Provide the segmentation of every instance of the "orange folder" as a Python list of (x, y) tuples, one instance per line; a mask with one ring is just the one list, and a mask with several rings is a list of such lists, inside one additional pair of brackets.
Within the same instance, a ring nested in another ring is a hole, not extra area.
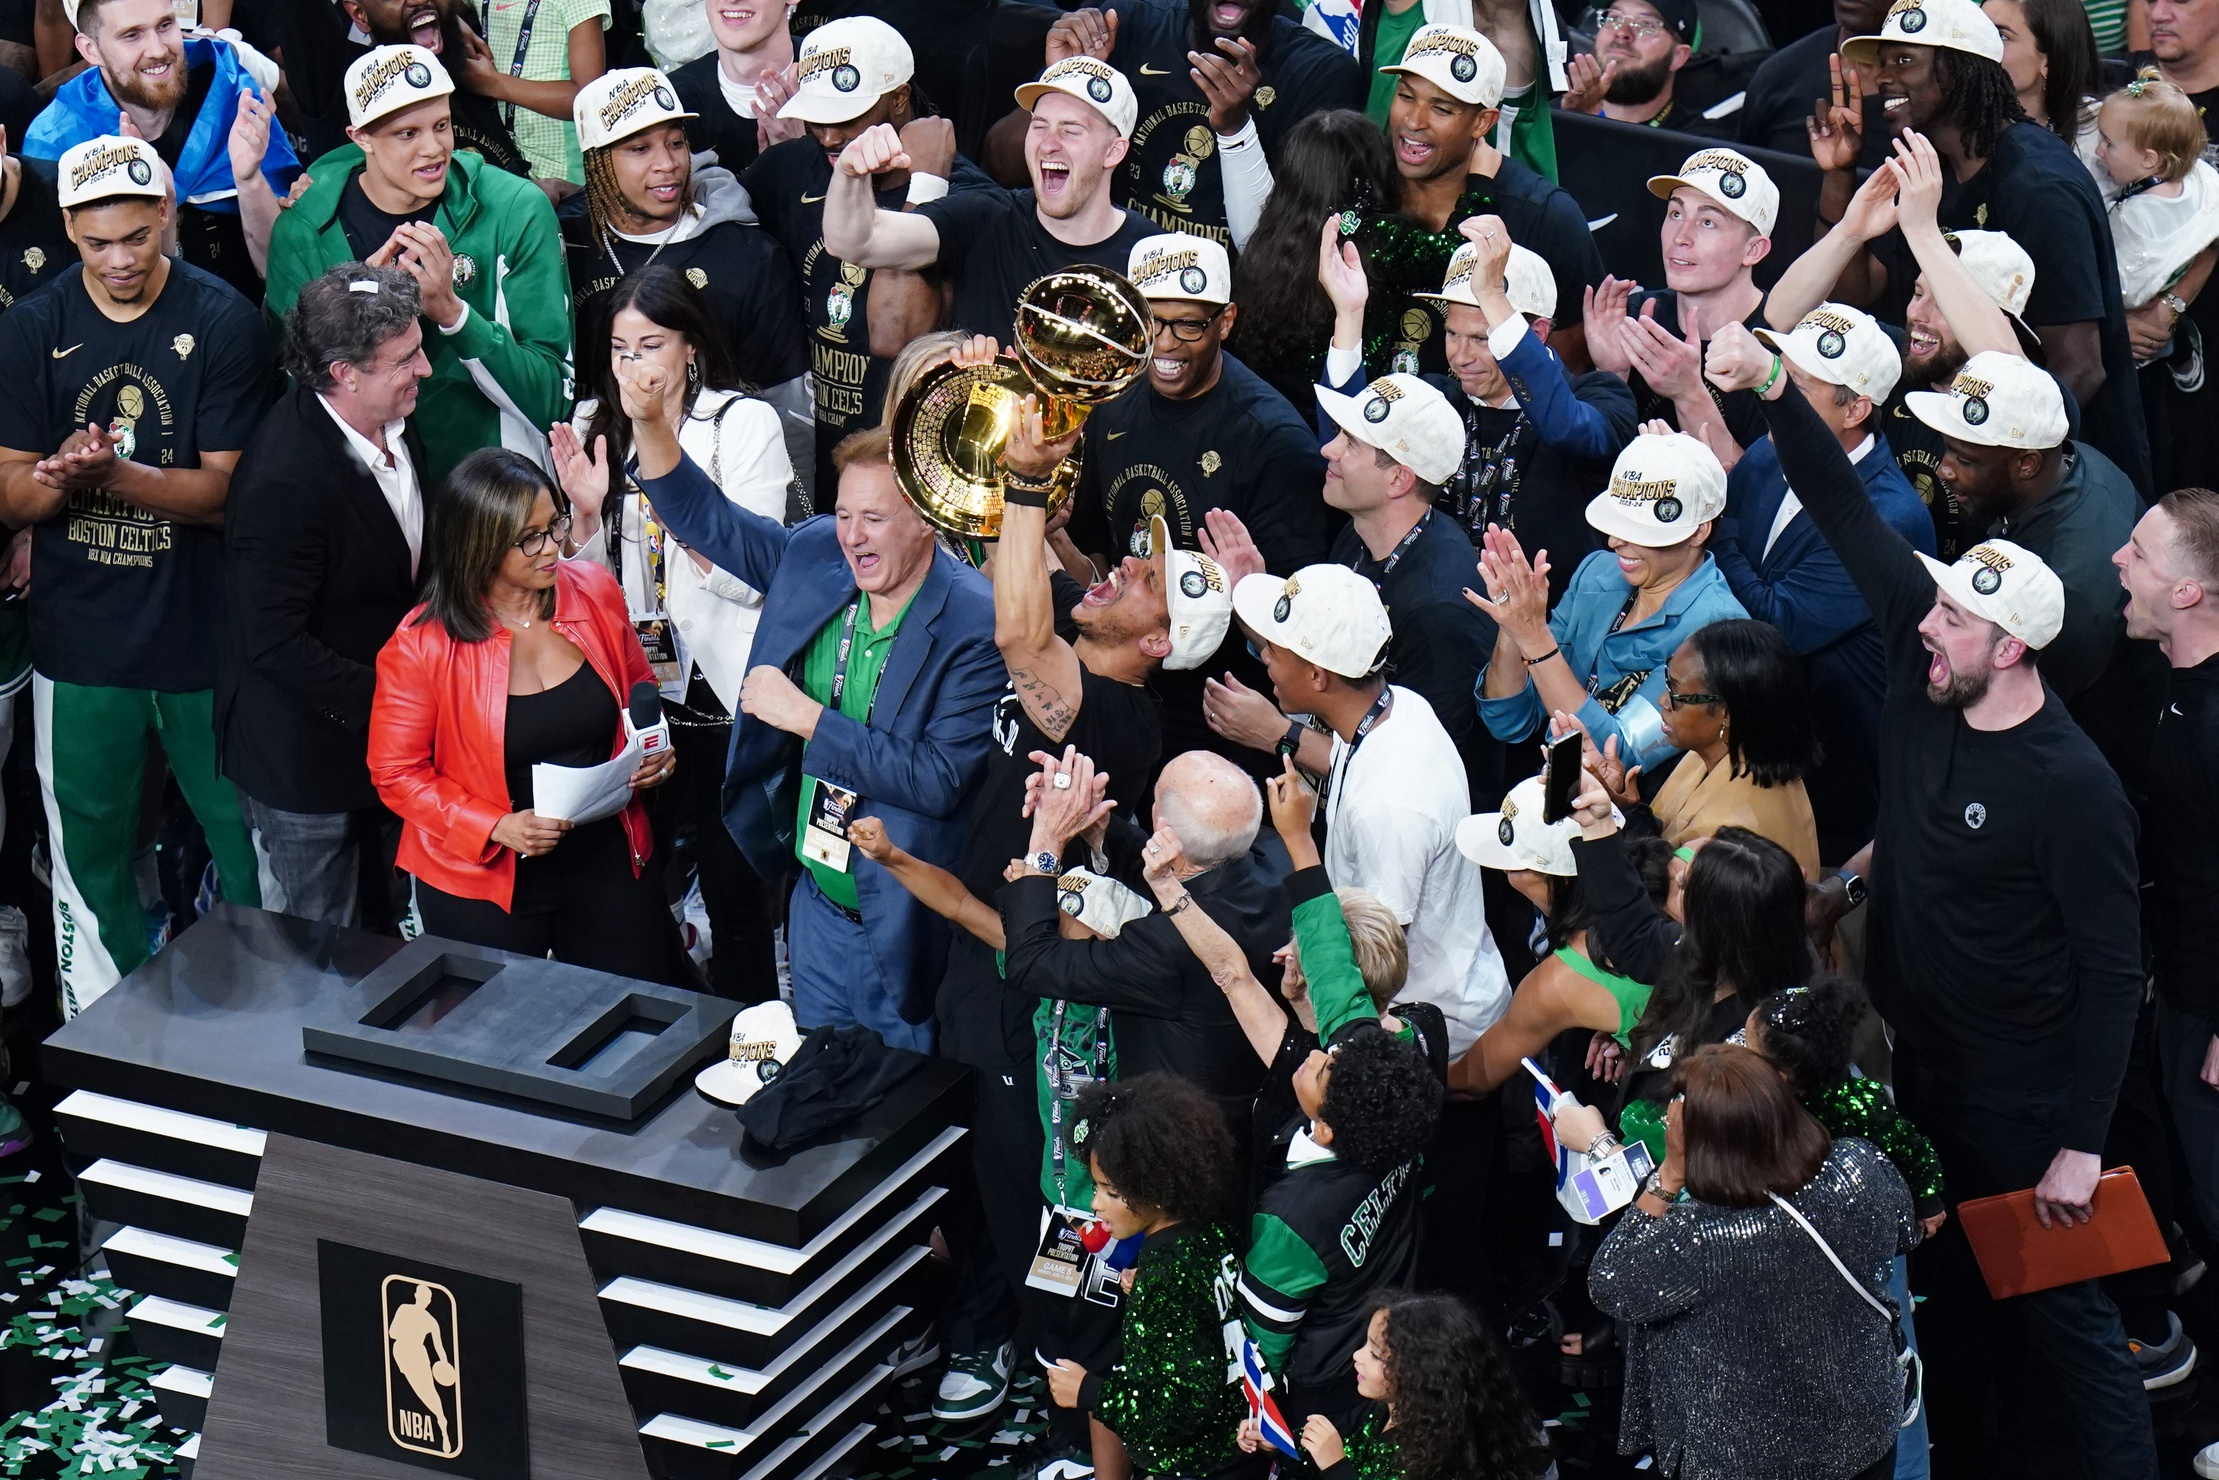
[(2133, 1169), (2119, 1168), (2104, 1172), (2094, 1197), (2092, 1221), (2067, 1227), (2057, 1219), (2045, 1230), (2035, 1218), (2033, 1189), (1962, 1202), (1956, 1210), (1993, 1298), (2002, 1299), (2168, 1261), (2170, 1254)]

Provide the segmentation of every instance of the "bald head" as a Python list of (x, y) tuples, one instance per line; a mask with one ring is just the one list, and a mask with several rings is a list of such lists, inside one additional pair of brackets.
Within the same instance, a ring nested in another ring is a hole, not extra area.
[(1199, 750), (1183, 753), (1169, 762), (1160, 774), (1155, 793), (1155, 822), (1177, 834), (1189, 865), (1206, 868), (1246, 853), (1254, 843), (1263, 815), (1261, 796), (1254, 780), (1225, 757)]

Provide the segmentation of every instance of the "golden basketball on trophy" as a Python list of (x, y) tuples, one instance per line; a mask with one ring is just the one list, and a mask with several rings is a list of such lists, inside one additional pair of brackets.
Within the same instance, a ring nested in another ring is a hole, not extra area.
[[(1155, 326), (1148, 302), (1122, 275), (1097, 265), (1083, 265), (1045, 275), (1027, 287), (1018, 300), (1011, 347), (1015, 354), (975, 368), (945, 362), (916, 378), (890, 417), (895, 472), (906, 494), (930, 524), (963, 538), (998, 538), (1003, 500), (1002, 457), (1024, 396), (1036, 393), (1043, 403), (1046, 435), (1057, 439), (1080, 427), (1091, 408), (1112, 399), (1135, 383), (1145, 371)], [(1054, 473), (1050, 510), (1061, 508), (1077, 485), (1081, 459), (1076, 448)]]

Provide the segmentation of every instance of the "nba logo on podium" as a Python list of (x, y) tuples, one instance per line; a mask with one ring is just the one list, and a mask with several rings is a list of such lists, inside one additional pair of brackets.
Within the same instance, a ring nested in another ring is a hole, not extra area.
[(458, 1458), (464, 1450), (462, 1329), (456, 1298), (446, 1285), (393, 1273), (381, 1281), (379, 1330), (383, 1333), (385, 1409), (388, 1434), (398, 1447), (443, 1459)]

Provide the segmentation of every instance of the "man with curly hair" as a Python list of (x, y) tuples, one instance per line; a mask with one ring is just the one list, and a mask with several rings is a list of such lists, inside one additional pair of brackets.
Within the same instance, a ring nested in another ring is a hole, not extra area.
[(1382, 1294), (1412, 1288), (1418, 1274), (1421, 1222), (1419, 1156), (1438, 1123), (1443, 1090), (1421, 1049), (1361, 1017), (1350, 1022), (1297, 1070), (1294, 1085), (1301, 1115), (1281, 1128), (1264, 1163), (1272, 1170), (1252, 1216), (1250, 1246), (1239, 1283), (1242, 1319), (1285, 1392), (1280, 1410), (1296, 1429), (1313, 1412), (1342, 1424), (1360, 1403), (1350, 1361), (1366, 1339), (1370, 1315)]

